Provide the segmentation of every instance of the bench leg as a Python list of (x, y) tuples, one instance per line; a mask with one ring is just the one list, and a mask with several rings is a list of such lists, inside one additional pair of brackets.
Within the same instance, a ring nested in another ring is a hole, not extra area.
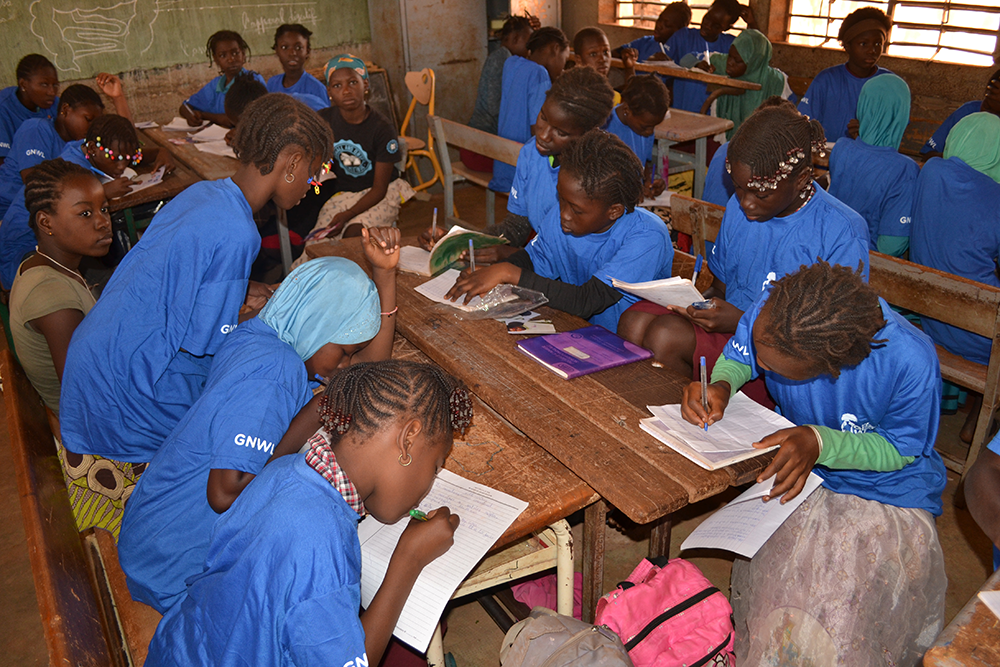
[(454, 204), (454, 179), (450, 176), (442, 179), (444, 190), (444, 208), (443, 210), (445, 219), (448, 215), (453, 215), (457, 218), (458, 214)]
[(700, 200), (702, 197), (707, 171), (707, 137), (701, 137), (695, 141), (695, 176), (693, 186), (693, 197)]
[(444, 667), (445, 663), (441, 625), (438, 622), (426, 654), (428, 667)]
[(495, 223), (495, 193), (487, 187), (486, 192), (486, 214), (487, 226), (493, 226)]
[(608, 511), (608, 505), (603, 499), (599, 500), (585, 509), (583, 560), (583, 582), (582, 621), (593, 622), (596, 609), (596, 604), (603, 592), (606, 519)]
[(557, 541), (556, 545), (557, 553), (556, 567), (557, 581), (557, 610), (559, 614), (571, 616), (573, 611), (573, 587), (574, 581), (572, 536), (569, 524), (563, 519), (549, 526), (556, 534)]
[(653, 523), (650, 535), (649, 548), (649, 558), (655, 558), (661, 556), (669, 556), (671, 540), (672, 520), (670, 515), (666, 515)]

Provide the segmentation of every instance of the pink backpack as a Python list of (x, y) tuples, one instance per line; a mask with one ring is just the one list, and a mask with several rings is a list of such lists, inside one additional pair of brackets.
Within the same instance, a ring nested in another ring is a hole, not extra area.
[(731, 607), (725, 595), (711, 584), (695, 565), (679, 558), (667, 561), (661, 568), (645, 558), (625, 581), (598, 601), (595, 624), (608, 626), (621, 637), (635, 667), (698, 667), (703, 666), (732, 667), (735, 663), (733, 654), (734, 632)]

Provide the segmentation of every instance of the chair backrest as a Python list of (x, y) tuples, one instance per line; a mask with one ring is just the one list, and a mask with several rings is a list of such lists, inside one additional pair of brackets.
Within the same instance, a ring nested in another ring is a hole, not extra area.
[[(427, 106), (429, 115), (434, 115), (435, 99), (435, 76), (433, 70), (428, 67), (418, 72), (408, 72), (403, 79), (412, 98), (405, 117), (401, 126), (400, 135), (405, 136), (417, 104)], [(429, 146), (431, 139), (429, 135), (428, 140)]]
[(671, 214), (671, 225), (675, 231), (691, 235), (693, 242), (693, 249), (696, 254), (706, 255), (705, 242), (714, 242), (719, 232), (725, 208), (714, 204), (675, 193), (671, 198), (670, 204)]
[(439, 143), (465, 149), (510, 165), (516, 165), (518, 154), (524, 144), (479, 130), (460, 123), (432, 115), (428, 117), (432, 132)]

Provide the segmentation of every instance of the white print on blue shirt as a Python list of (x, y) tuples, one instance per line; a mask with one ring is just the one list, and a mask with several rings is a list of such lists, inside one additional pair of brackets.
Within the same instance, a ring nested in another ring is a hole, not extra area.
[(368, 667), (369, 663), (366, 652), (362, 657), (359, 657), (354, 660), (347, 661), (342, 667)]
[(518, 199), (518, 194), (516, 188), (512, 187), (510, 192), (510, 196), (514, 199)]
[(259, 451), (264, 451), (265, 453), (272, 454), (275, 446), (273, 442), (269, 442), (262, 438), (256, 438), (242, 433), (235, 436), (234, 441), (237, 446), (245, 446), (251, 448), (255, 448)]
[(730, 343), (734, 350), (735, 350), (741, 355), (745, 357), (749, 357), (750, 355), (749, 346), (737, 343), (734, 338), (730, 338)]
[(334, 154), (346, 174), (353, 177), (360, 177), (368, 173), (372, 168), (372, 162), (363, 147), (356, 143), (350, 140), (340, 140), (335, 143)]
[(35, 155), (45, 160), (45, 155), (43, 151), (36, 149), (28, 149), (25, 153), (26, 156), (30, 156)]
[(900, 223), (903, 224), (910, 224), (911, 220), (912, 219), (908, 216), (902, 216), (900, 219)]
[(220, 328), (220, 332), (224, 335), (235, 331), (238, 326), (238, 322), (237, 324), (225, 324)]
[(856, 415), (849, 413), (843, 413), (841, 417), (841, 428), (842, 432), (847, 432), (855, 434), (861, 434), (876, 430), (874, 429), (876, 427), (867, 422), (858, 425)]
[[(762, 291), (766, 289), (769, 284), (776, 279), (776, 272), (769, 272), (767, 275), (765, 280), (762, 285)], [(714, 245), (713, 247), (713, 253), (714, 251)]]

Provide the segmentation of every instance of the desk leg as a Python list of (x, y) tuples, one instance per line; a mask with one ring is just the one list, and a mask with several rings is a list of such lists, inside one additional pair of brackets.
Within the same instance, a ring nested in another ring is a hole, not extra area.
[(609, 505), (602, 499), (599, 500), (585, 509), (583, 560), (583, 587), (582, 612), (583, 620), (587, 622), (593, 622), (597, 602), (603, 593), (606, 519)]
[(672, 516), (668, 514), (654, 522), (652, 526), (649, 543), (649, 558), (655, 558), (661, 556), (669, 556), (671, 542)]
[(695, 177), (693, 187), (693, 194), (695, 199), (701, 199), (702, 197), (707, 171), (707, 137), (701, 137), (696, 140), (695, 145)]
[(283, 275), (287, 276), (290, 270), (292, 258), (290, 239), (286, 211), (278, 207), (277, 216), (277, 221), (281, 259), (283, 267)]

